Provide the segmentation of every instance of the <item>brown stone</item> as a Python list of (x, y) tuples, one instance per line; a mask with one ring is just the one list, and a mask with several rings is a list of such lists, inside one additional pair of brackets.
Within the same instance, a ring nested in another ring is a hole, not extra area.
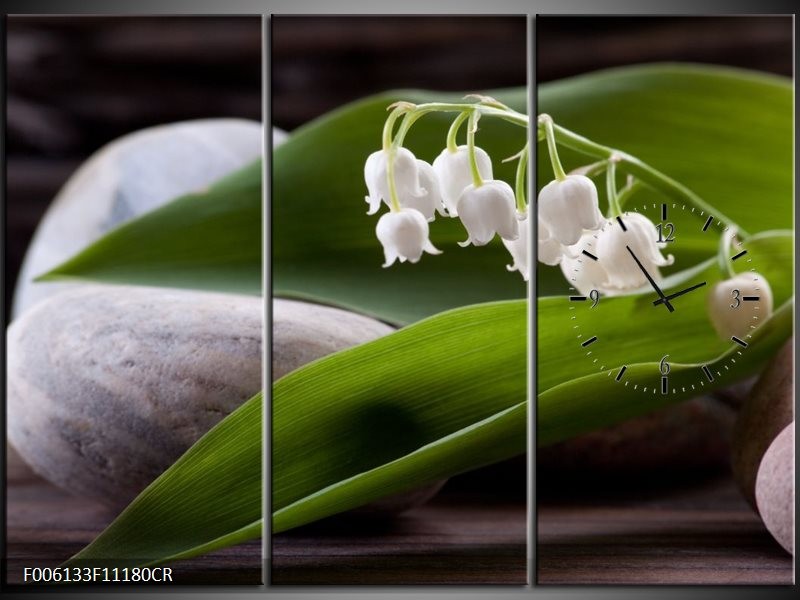
[(764, 455), (771, 443), (786, 426), (794, 420), (793, 369), (793, 339), (790, 339), (782, 348), (767, 366), (752, 389), (750, 394), (742, 405), (735, 425), (733, 441), (732, 466), (738, 484), (748, 502), (756, 509), (755, 487), (758, 469)]

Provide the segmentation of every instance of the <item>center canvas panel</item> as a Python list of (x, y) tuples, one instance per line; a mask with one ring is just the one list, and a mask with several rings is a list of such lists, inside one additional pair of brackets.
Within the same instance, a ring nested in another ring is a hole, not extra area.
[(528, 230), (526, 193), (528, 162), (527, 22), (524, 17), (272, 17), (272, 142), (271, 233), (272, 237), (271, 584), (526, 584), (527, 332)]

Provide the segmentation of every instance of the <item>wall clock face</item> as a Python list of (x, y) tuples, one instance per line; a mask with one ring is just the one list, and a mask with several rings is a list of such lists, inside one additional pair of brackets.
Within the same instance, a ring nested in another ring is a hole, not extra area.
[[(738, 279), (723, 289), (727, 302), (716, 302), (713, 310), (735, 311), (737, 320), (746, 322), (741, 334), (720, 339), (709, 317), (708, 296), (720, 278), (718, 269), (713, 261), (686, 273), (687, 269), (713, 258), (713, 253), (699, 250), (697, 240), (709, 235), (715, 244), (728, 228), (709, 214), (678, 204), (651, 203), (631, 208), (621, 216), (607, 222), (603, 230), (585, 238), (574, 251), (580, 253), (565, 275), (570, 283), (568, 290), (568, 319), (570, 342), (590, 373), (596, 370), (607, 374), (609, 381), (646, 394), (668, 394), (702, 390), (706, 386), (724, 377), (731, 367), (747, 349), (753, 332), (758, 325), (760, 312), (759, 275), (745, 244), (734, 237), (731, 247), (731, 262)], [(637, 219), (636, 214), (643, 215), (653, 223), (647, 228), (652, 240), (661, 244), (663, 256), (676, 254), (682, 257), (672, 268), (672, 272), (685, 271), (682, 275), (665, 276), (643, 256), (637, 256), (636, 243), (622, 243), (604, 255), (604, 244), (598, 242), (605, 228), (618, 227), (618, 239), (626, 240), (631, 233), (624, 222)], [(610, 261), (628, 261), (619, 265), (628, 269), (628, 273), (641, 278), (641, 286), (609, 302), (615, 292), (587, 288), (585, 281), (592, 270), (608, 265)], [(647, 363), (647, 382), (629, 380), (629, 365)], [(691, 365), (692, 376), (675, 382), (670, 376), (673, 364)], [(635, 323), (646, 313), (648, 330), (636, 332)], [(730, 350), (729, 356), (723, 361), (714, 361)], [(658, 350), (654, 353), (652, 341), (658, 338)]]

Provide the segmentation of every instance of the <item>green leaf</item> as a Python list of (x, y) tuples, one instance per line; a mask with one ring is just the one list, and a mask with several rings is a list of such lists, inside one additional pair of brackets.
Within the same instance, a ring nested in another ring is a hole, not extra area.
[(658, 373), (659, 364), (654, 362), (630, 364), (625, 373), (625, 384), (617, 383), (606, 373), (594, 373), (553, 386), (538, 395), (537, 426), (537, 446), (544, 446), (633, 417), (729, 384), (758, 372), (791, 335), (794, 304), (793, 297), (780, 307), (772, 317), (755, 331), (742, 361), (730, 362), (740, 349), (731, 348), (707, 364), (711, 371), (722, 377), (701, 388), (697, 386), (700, 363), (672, 363), (669, 375), (670, 386), (675, 392), (664, 396), (654, 388), (654, 373)]
[(258, 393), (219, 423), (192, 446), (181, 458), (150, 485), (89, 545), (67, 562), (67, 566), (84, 566), (91, 564), (141, 566), (194, 556), (260, 536), (262, 529), (262, 423), (262, 393)]
[[(279, 379), (273, 386), (272, 419), (273, 529), (279, 532), (391, 494), (524, 452), (527, 442), (527, 386), (526, 301), (514, 301), (466, 307), (438, 315), (378, 340), (320, 359)], [(150, 486), (89, 546), (69, 561), (68, 565), (104, 564), (145, 565), (189, 557), (254, 537), (261, 533), (261, 422), (262, 400), (260, 393), (217, 425)]]
[[(630, 153), (683, 184), (721, 210), (750, 233), (793, 226), (793, 92), (791, 79), (714, 66), (668, 65), (627, 66), (538, 86), (538, 111), (550, 114), (556, 122), (594, 141)], [(717, 235), (709, 236), (700, 232), (701, 219), (687, 211), (671, 210), (669, 215), (682, 239), (674, 250), (676, 261), (673, 271), (705, 260), (716, 251)], [(539, 295), (563, 294), (563, 277), (558, 267), (538, 266)], [(544, 143), (538, 143), (538, 189), (553, 178)], [(567, 171), (595, 160), (567, 149), (558, 152)], [(633, 196), (627, 205), (629, 209), (663, 201), (664, 197), (648, 189)], [(605, 208), (603, 176), (598, 181), (602, 208)]]
[(282, 531), (371, 501), (526, 451), (527, 340), (526, 301), (508, 301), (460, 308), (437, 315), (372, 342), (329, 356), (282, 377), (273, 387), (272, 474), (273, 531)]
[(40, 277), (37, 281), (74, 280), (92, 280), (100, 282), (209, 290), (259, 295), (262, 288), (262, 163), (259, 161), (220, 180), (206, 191), (181, 197), (159, 208), (118, 227), (67, 261)]
[[(586, 303), (571, 310), (568, 296), (546, 297), (538, 300), (538, 390), (540, 394), (552, 387), (599, 371), (617, 368), (668, 354), (681, 360), (698, 362), (713, 359), (730, 347), (731, 342), (719, 339), (708, 317), (706, 298), (711, 288), (721, 278), (715, 258), (709, 258), (690, 281), (707, 281), (707, 287), (675, 300), (682, 317), (669, 322), (657, 307), (652, 306), (653, 293), (614, 297), (602, 297), (596, 309)], [(792, 282), (793, 238), (790, 232), (776, 232), (752, 237), (747, 246), (754, 267), (770, 282), (776, 307), (790, 299), (793, 292)], [(603, 351), (595, 354), (603, 359), (597, 365), (575, 350), (579, 342), (573, 329), (576, 324), (579, 328), (576, 333), (590, 333), (603, 341)], [(630, 401), (641, 395), (628, 390), (623, 392), (612, 380), (610, 392)], [(682, 288), (679, 278), (664, 286), (665, 294)], [(744, 361), (749, 363), (753, 355), (748, 348)], [(791, 333), (788, 329), (783, 332), (785, 337)]]
[[(493, 300), (520, 298), (526, 296), (526, 285), (518, 273), (508, 273), (504, 267), (511, 262), (509, 254), (497, 238), (486, 247), (461, 249), (456, 243), (468, 237), (459, 220), (439, 217), (430, 225), (432, 242), (445, 253), (440, 256), (425, 255), (418, 264), (397, 264), (382, 270), (383, 252), (374, 232), (378, 216), (366, 216), (364, 165), (367, 155), (380, 148), (381, 134), (387, 106), (400, 99), (415, 102), (459, 100), (462, 95), (408, 91), (397, 91), (376, 96), (344, 107), (294, 132), (287, 142), (275, 149), (273, 156), (272, 231), (273, 292), (277, 296), (301, 297), (343, 306), (396, 323), (408, 323), (453, 307)], [(484, 117), (476, 140), (493, 158), (495, 176), (513, 184), (515, 163), (501, 163), (501, 159), (516, 153), (525, 144), (526, 130), (508, 123)], [(431, 162), (444, 148), (448, 126), (454, 115), (435, 114), (423, 116), (414, 126), (405, 142), (418, 158)], [(527, 100), (526, 89), (490, 93), (513, 108), (524, 111)]]

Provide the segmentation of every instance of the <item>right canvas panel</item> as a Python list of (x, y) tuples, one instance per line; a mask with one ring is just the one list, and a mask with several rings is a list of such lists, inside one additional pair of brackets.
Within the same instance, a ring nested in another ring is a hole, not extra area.
[(793, 226), (793, 21), (791, 17), (541, 17), (536, 18), (537, 138), (537, 326), (536, 580), (538, 584), (789, 584), (793, 581), (794, 483), (793, 277), (795, 252)]

